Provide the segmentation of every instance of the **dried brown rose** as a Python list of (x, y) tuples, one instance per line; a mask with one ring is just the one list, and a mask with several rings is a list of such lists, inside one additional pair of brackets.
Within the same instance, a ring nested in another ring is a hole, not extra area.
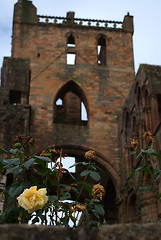
[(98, 199), (102, 200), (102, 199), (105, 194), (105, 190), (103, 186), (99, 184), (95, 184), (97, 185), (94, 185), (92, 191), (92, 195), (94, 199)]
[(88, 161), (89, 160), (95, 159), (96, 154), (95, 151), (91, 150), (90, 150), (85, 153), (85, 157)]

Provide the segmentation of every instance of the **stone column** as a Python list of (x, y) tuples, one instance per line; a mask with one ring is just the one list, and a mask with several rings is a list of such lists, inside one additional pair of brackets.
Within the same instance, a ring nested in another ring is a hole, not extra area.
[(154, 133), (159, 124), (159, 112), (158, 105), (157, 96), (153, 96), (155, 95), (151, 96), (150, 102), (151, 106), (151, 110), (152, 126), (152, 133)]

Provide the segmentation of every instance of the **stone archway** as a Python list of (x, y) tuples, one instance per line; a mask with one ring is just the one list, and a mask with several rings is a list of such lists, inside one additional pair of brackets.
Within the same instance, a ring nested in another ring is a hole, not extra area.
[[(119, 180), (119, 176), (115, 169), (113, 168), (105, 158), (96, 151), (96, 157), (95, 162), (98, 167), (102, 169), (102, 172), (99, 172), (101, 176), (101, 180), (100, 182), (104, 187), (106, 191), (105, 198), (104, 196), (103, 202), (105, 210), (105, 220), (110, 224), (119, 222), (118, 215), (118, 210), (117, 199), (119, 199), (120, 194), (119, 185), (120, 187)], [(80, 146), (68, 145), (64, 145), (58, 146), (60, 145), (54, 145), (56, 146), (51, 146), (57, 149), (63, 148), (63, 153), (66, 154), (71, 157), (75, 157), (75, 161), (77, 162), (86, 161), (85, 157), (84, 156), (86, 151), (90, 150), (89, 149), (88, 147)], [(82, 170), (79, 166), (76, 170), (75, 176), (79, 179), (78, 175)], [(73, 201), (74, 199), (75, 195), (74, 197), (73, 195)]]

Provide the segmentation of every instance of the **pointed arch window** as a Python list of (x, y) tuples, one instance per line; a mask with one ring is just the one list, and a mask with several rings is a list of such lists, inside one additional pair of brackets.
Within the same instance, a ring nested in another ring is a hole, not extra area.
[(75, 36), (74, 38), (73, 34), (70, 34), (67, 39), (67, 47), (75, 47)]
[(98, 59), (97, 61), (98, 65), (106, 65), (106, 39), (104, 35), (102, 35), (98, 38), (97, 51), (98, 55)]
[(56, 96), (54, 103), (54, 122), (57, 123), (66, 123), (82, 125), (86, 125), (88, 121), (88, 106), (86, 98), (82, 90), (74, 81), (69, 81), (71, 82), (66, 83), (59, 91)]

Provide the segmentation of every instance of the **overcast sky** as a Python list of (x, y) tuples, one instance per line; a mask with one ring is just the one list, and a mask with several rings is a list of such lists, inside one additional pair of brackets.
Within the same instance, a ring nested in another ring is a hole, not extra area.
[[(139, 64), (144, 63), (157, 65), (161, 65), (161, 0), (58, 0), (32, 0), (33, 4), (37, 7), (37, 13), (41, 15), (60, 16), (65, 17), (67, 11), (75, 11), (75, 18), (86, 18), (108, 20), (123, 21), (124, 16), (128, 12), (134, 16), (134, 34), (133, 38), (134, 52), (135, 72), (138, 70)], [(13, 10), (14, 4), (19, 0), (0, 0), (1, 5), (0, 10), (0, 67), (2, 66), (3, 56), (11, 56), (11, 42), (12, 28)]]

